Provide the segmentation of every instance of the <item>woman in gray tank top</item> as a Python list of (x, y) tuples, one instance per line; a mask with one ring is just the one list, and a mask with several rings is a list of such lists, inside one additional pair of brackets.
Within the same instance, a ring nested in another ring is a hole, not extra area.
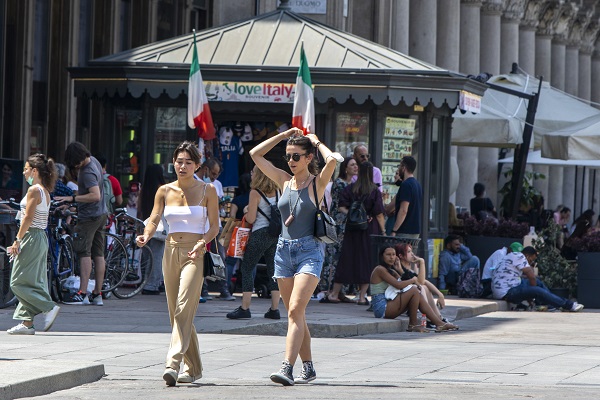
[[(302, 129), (292, 128), (257, 145), (250, 153), (257, 167), (284, 191), (278, 203), (283, 223), (281, 235), (278, 240), (275, 256), (275, 269), (274, 276), (277, 280), (281, 296), (288, 311), (288, 333), (286, 339), (286, 353), (281, 369), (270, 376), (272, 381), (287, 386), (297, 383), (306, 383), (315, 379), (316, 375), (313, 365), (310, 344), (310, 334), (306, 321), (305, 313), (306, 307), (319, 281), (323, 262), (323, 256), (318, 242), (313, 235), (314, 231), (314, 220), (319, 200), (315, 199), (311, 185), (316, 185), (318, 199), (322, 198), (326, 187), (334, 172), (339, 154), (332, 153), (314, 134), (302, 135)], [(285, 158), (293, 175), (276, 167), (265, 159), (265, 155), (283, 139), (288, 139)], [(303, 363), (301, 375), (293, 379), (293, 366), (299, 354)], [(315, 150), (319, 151), (326, 164), (321, 173), (317, 174)]]

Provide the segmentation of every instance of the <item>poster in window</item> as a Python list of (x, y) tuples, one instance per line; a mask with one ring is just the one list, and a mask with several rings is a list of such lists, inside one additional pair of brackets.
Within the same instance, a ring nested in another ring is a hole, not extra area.
[(354, 147), (360, 144), (365, 144), (368, 148), (369, 130), (369, 113), (349, 112), (336, 113), (336, 150), (345, 157), (353, 153)]

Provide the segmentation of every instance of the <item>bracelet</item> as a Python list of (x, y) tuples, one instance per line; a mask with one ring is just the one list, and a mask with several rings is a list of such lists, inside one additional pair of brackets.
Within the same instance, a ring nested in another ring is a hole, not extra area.
[(390, 232), (394, 233), (398, 233), (398, 231), (397, 230), (393, 230)]
[(73, 195), (72, 198), (72, 202), (75, 203), (76, 201), (76, 195)]
[(21, 239), (17, 237), (15, 238), (15, 242), (20, 243), (21, 241)]
[(319, 140), (315, 145), (316, 148), (318, 149), (318, 148), (321, 143)]
[(205, 247), (206, 247), (206, 241), (203, 239), (199, 239), (197, 242), (198, 245), (200, 242), (203, 242)]

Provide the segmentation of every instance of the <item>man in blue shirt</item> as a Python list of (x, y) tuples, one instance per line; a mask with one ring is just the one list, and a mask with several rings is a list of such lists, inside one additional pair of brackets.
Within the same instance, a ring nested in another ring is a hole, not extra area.
[(462, 269), (476, 268), (480, 269), (480, 261), (477, 257), (472, 255), (468, 247), (461, 243), (460, 236), (451, 234), (444, 239), (444, 250), (440, 253), (438, 269), (438, 287), (443, 290), (450, 286), (454, 289), (458, 282), (458, 278)]
[(421, 185), (414, 177), (414, 173), (417, 164), (415, 159), (411, 156), (406, 156), (402, 158), (399, 168), (400, 176), (402, 182), (396, 196), (396, 220), (391, 235), (402, 234), (404, 237), (419, 238), (421, 231), (421, 218), (423, 198), (423, 191)]

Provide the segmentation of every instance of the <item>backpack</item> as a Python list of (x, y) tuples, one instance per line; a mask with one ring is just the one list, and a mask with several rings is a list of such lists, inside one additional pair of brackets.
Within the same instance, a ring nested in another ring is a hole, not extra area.
[(274, 237), (278, 237), (281, 233), (282, 229), (282, 224), (281, 215), (277, 205), (279, 197), (278, 196), (278, 191), (276, 191), (276, 199), (275, 204), (271, 204), (265, 195), (259, 190), (255, 189), (261, 196), (270, 206), (270, 217), (268, 216), (258, 207), (257, 211), (263, 215), (269, 222), (268, 230), (268, 234)]
[(110, 215), (114, 213), (114, 209), (115, 197), (113, 191), (111, 182), (109, 178), (110, 175), (107, 173), (103, 173), (103, 191), (104, 201), (106, 205), (107, 211)]
[(478, 267), (472, 267), (461, 270), (459, 277), (457, 288), (457, 293), (460, 298), (480, 298), (483, 292), (483, 287), (481, 283), (480, 276), (480, 272)]
[(347, 215), (345, 229), (351, 231), (366, 230), (368, 227), (368, 216), (366, 210), (364, 206), (364, 199), (360, 199), (352, 202)]

